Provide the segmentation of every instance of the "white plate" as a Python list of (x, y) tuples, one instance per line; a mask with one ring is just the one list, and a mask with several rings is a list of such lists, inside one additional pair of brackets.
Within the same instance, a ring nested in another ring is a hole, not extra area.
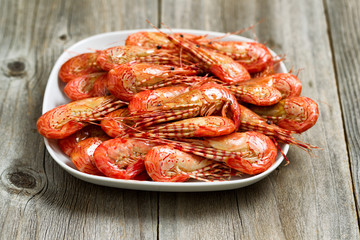
[[(155, 191), (184, 192), (216, 191), (221, 190), (226, 190), (244, 187), (259, 181), (264, 178), (277, 168), (283, 160), (283, 156), (278, 152), (276, 161), (269, 169), (262, 173), (257, 175), (240, 179), (239, 178), (228, 181), (216, 182), (198, 182), (198, 181), (179, 183), (169, 183), (146, 181), (126, 180), (122, 180), (99, 176), (92, 175), (83, 173), (77, 170), (69, 158), (59, 148), (56, 140), (45, 139), (46, 148), (55, 161), (64, 169), (72, 175), (82, 180), (92, 183), (105, 186), (129, 189)], [(128, 35), (140, 31), (155, 31), (152, 29), (140, 29), (136, 30), (113, 32), (96, 35), (85, 39), (75, 44), (65, 51), (59, 58), (55, 64), (50, 75), (46, 88), (43, 103), (43, 113), (65, 103), (70, 101), (63, 92), (64, 84), (58, 78), (58, 73), (62, 64), (72, 57), (81, 53), (94, 51), (95, 49), (100, 50), (119, 45), (123, 45)], [(224, 33), (183, 29), (173, 29), (173, 32), (181, 32), (202, 35), (208, 34), (210, 38), (224, 35)], [(228, 36), (222, 40), (249, 41), (253, 40), (239, 36)], [(287, 72), (285, 65), (281, 62), (277, 72)], [(289, 148), (289, 144), (282, 144), (281, 147), (283, 152), (286, 154)], [(273, 56), (277, 55), (273, 52)]]

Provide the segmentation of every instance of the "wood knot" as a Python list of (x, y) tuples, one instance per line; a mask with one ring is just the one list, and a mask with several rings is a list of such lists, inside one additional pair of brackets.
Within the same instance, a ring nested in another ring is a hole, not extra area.
[(5, 170), (1, 175), (1, 180), (3, 184), (9, 192), (19, 194), (19, 193), (26, 194), (34, 194), (38, 193), (42, 189), (45, 182), (43, 174), (39, 174), (39, 173), (31, 169), (20, 166), (12, 167)]
[(26, 65), (23, 61), (17, 60), (13, 61), (11, 61), (7, 63), (8, 75), (13, 76), (19, 76), (24, 74), (25, 73)]
[(8, 59), (4, 60), (6, 61), (1, 62), (1, 70), (3, 71), (5, 75), (9, 77), (13, 77), (20, 78), (26, 75), (29, 68), (29, 63), (27, 62), (25, 58), (19, 57), (18, 58)]
[(59, 39), (64, 41), (67, 40), (67, 35), (65, 34), (63, 34), (59, 36)]
[(13, 172), (8, 174), (8, 178), (10, 182), (11, 183), (15, 186), (19, 188), (25, 188), (32, 189), (36, 187), (36, 180), (33, 176), (28, 173), (18, 171), (20, 172)]

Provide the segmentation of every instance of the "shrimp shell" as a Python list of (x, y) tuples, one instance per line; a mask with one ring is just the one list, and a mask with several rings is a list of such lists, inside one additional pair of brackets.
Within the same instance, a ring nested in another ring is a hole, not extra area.
[(102, 72), (100, 73), (95, 73), (81, 76), (73, 79), (67, 83), (64, 89), (64, 93), (72, 100), (79, 100), (92, 97), (99, 97), (109, 95), (107, 88), (107, 73)]
[(129, 116), (129, 112), (127, 108), (121, 108), (106, 115), (102, 121), (101, 119), (101, 124), (100, 122), (101, 127), (108, 136), (115, 138), (124, 135), (125, 130), (127, 130), (129, 125), (131, 125), (130, 126), (134, 124), (131, 120), (124, 120), (123, 117), (125, 117)]
[(38, 132), (42, 135), (47, 138), (56, 139), (61, 139), (67, 137), (86, 126), (88, 124), (87, 122), (96, 120), (101, 117), (108, 113), (113, 111), (125, 105), (125, 103), (116, 99), (115, 97), (111, 96), (104, 97), (97, 97), (84, 99), (76, 101), (63, 105), (57, 107), (47, 112), (40, 117), (37, 122), (37, 126)]
[(301, 133), (305, 131), (314, 126), (317, 121), (319, 115), (318, 106), (312, 99), (305, 97), (293, 97), (291, 98), (287, 98), (282, 100), (274, 106), (262, 107), (250, 106), (251, 110), (258, 114), (262, 117), (268, 119), (276, 124), (280, 127), (297, 133)]
[[(108, 89), (111, 93), (113, 95), (124, 101), (130, 101), (136, 93), (141, 91), (146, 88), (159, 85), (161, 86), (165, 84), (169, 85), (179, 83), (185, 83), (183, 76), (190, 76), (195, 75), (199, 72), (197, 70), (191, 67), (179, 67), (168, 65), (159, 65), (144, 63), (140, 63), (132, 62), (130, 63), (122, 64), (109, 71), (108, 78)], [(193, 82), (190, 78), (191, 84)]]
[(231, 173), (229, 168), (225, 168), (222, 164), (216, 164), (212, 161), (189, 153), (184, 152), (167, 145), (154, 146), (146, 155), (144, 163), (149, 176), (155, 181), (162, 182), (184, 182), (191, 178), (203, 181), (211, 181), (212, 179), (221, 180), (229, 179)]
[(99, 138), (95, 137), (91, 137), (77, 143), (70, 155), (71, 160), (79, 171), (90, 174), (103, 176), (103, 174), (99, 171), (94, 162), (94, 158), (93, 155), (95, 150), (103, 141)]
[(157, 123), (199, 116), (208, 116), (217, 113), (224, 117), (229, 117), (235, 124), (236, 128), (238, 128), (240, 124), (240, 107), (236, 99), (229, 90), (222, 86), (215, 83), (209, 82), (198, 87), (192, 88), (188, 91), (182, 94), (162, 102), (158, 102), (157, 106), (153, 107), (151, 112), (147, 113), (138, 114), (134, 116), (142, 118), (141, 121), (136, 122), (136, 126), (141, 126), (146, 127)]
[(99, 52), (93, 52), (91, 53), (84, 53), (71, 58), (61, 66), (58, 76), (64, 82), (68, 82), (75, 78), (83, 76), (88, 74), (100, 72), (103, 70), (97, 65), (96, 60), (99, 54)]
[(231, 133), (235, 131), (235, 125), (232, 120), (224, 117), (214, 116), (207, 116), (203, 117), (190, 118), (182, 120), (146, 128), (147, 129), (142, 130), (150, 133), (154, 133), (160, 137), (175, 138), (203, 137), (212, 137), (226, 135)]
[(101, 139), (107, 137), (106, 133), (98, 126), (94, 125), (89, 125), (67, 137), (63, 139), (58, 139), (58, 144), (60, 148), (65, 154), (69, 156), (76, 145), (79, 142), (91, 137), (98, 137)]
[(97, 168), (105, 175), (109, 177), (120, 179), (134, 179), (139, 175), (141, 176), (145, 170), (144, 162), (144, 158), (146, 154), (155, 144), (140, 140), (133, 139), (129, 138), (115, 138), (104, 142), (95, 150), (94, 155), (94, 160)]

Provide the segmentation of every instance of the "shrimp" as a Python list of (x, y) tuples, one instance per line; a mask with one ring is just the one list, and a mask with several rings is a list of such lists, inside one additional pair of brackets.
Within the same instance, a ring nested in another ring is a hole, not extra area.
[(213, 138), (208, 138), (205, 142), (213, 148), (226, 151), (233, 152), (242, 153), (242, 157), (230, 157), (225, 159), (226, 165), (241, 172), (251, 175), (259, 174), (265, 171), (275, 162), (277, 154), (277, 149), (275, 145), (271, 139), (265, 135), (257, 132), (249, 131), (247, 132), (239, 132), (231, 134), (226, 136), (222, 136)]
[(165, 101), (166, 101), (182, 94), (189, 91), (188, 87), (180, 85), (165, 87), (153, 90), (148, 90), (137, 93), (132, 99), (129, 103), (128, 108), (129, 112), (133, 115), (137, 115), (151, 112), (158, 109), (158, 105)]
[(167, 35), (168, 39), (182, 49), (195, 58), (196, 60), (201, 62), (204, 68), (212, 73), (216, 76), (223, 81), (227, 83), (234, 83), (239, 82), (250, 79), (251, 77), (249, 73), (243, 65), (237, 62), (230, 57), (227, 56), (210, 49), (204, 48), (197, 44), (196, 44), (189, 40), (181, 37), (175, 37), (171, 35)]
[[(240, 106), (235, 98), (231, 93), (231, 92), (224, 87), (215, 83), (210, 82), (194, 88), (182, 94), (162, 102), (158, 102), (156, 107), (155, 105), (150, 113), (134, 114), (135, 117), (140, 117), (143, 119), (136, 123), (136, 126), (146, 127), (157, 123), (182, 119), (199, 116), (207, 116), (218, 113), (225, 117), (229, 116), (229, 118), (233, 120), (237, 130), (240, 124)], [(143, 101), (148, 101), (147, 99), (143, 99)]]
[[(161, 107), (165, 110), (174, 109), (173, 111), (161, 112), (161, 114), (157, 114), (156, 111), (148, 114), (143, 114), (138, 118), (142, 119), (136, 123), (135, 126), (146, 127), (156, 123), (184, 118), (188, 118), (200, 115), (209, 115), (214, 112), (217, 107), (219, 111), (225, 104), (218, 101), (216, 103), (209, 101), (211, 109), (206, 109), (210, 106), (200, 104), (197, 102), (189, 101), (189, 99), (195, 99), (199, 102), (202, 98), (204, 103), (207, 99), (206, 96), (216, 96), (216, 90), (214, 94), (214, 89), (207, 87), (212, 84), (208, 83), (203, 85), (203, 86), (207, 85), (205, 89), (208, 90), (208, 94), (200, 97), (191, 90), (183, 95), (187, 95), (186, 98), (181, 95), (171, 101), (163, 103)], [(293, 135), (295, 132), (280, 127), (271, 123), (271, 121), (261, 117), (246, 107), (237, 103), (231, 102), (230, 107), (232, 115), (233, 115), (231, 119), (234, 121), (236, 128), (242, 131), (256, 131), (264, 134), (282, 142), (296, 145), (302, 148), (306, 149), (317, 148), (313, 146), (302, 142), (296, 139)], [(222, 109), (223, 117), (226, 117), (226, 110)], [(187, 109), (183, 110), (186, 105)], [(201, 112), (205, 110), (205, 113)]]
[(97, 97), (84, 99), (76, 101), (63, 105), (57, 107), (47, 112), (40, 117), (37, 122), (37, 126), (38, 132), (42, 135), (47, 138), (56, 139), (62, 139), (74, 133), (79, 130), (88, 125), (87, 122), (97, 120), (102, 117), (106, 114), (126, 105), (126, 103), (122, 101), (118, 100), (112, 96), (106, 96), (104, 97)]
[(277, 103), (282, 99), (282, 95), (280, 91), (273, 87), (265, 86), (253, 86), (243, 85), (245, 86), (240, 85), (226, 84), (225, 87), (230, 90), (231, 93), (241, 102), (243, 102), (253, 104), (259, 106), (268, 106), (273, 105)]
[(302, 148), (306, 149), (317, 148), (310, 145), (302, 142), (294, 138), (293, 134), (295, 132), (280, 127), (272, 123), (268, 120), (258, 115), (251, 110), (239, 104), (241, 113), (240, 120), (240, 130), (245, 131), (256, 131), (258, 132), (274, 138), (282, 142), (296, 145)]
[(177, 141), (158, 138), (156, 135), (134, 134), (139, 138), (143, 137), (159, 144), (167, 145), (179, 150), (189, 153), (214, 161), (224, 164), (233, 169), (242, 173), (252, 175), (258, 174), (265, 171), (275, 162), (277, 154), (277, 148), (271, 139), (267, 135), (252, 131), (248, 131), (246, 132), (236, 132), (228, 135), (216, 137), (208, 138), (200, 140)]
[(301, 133), (305, 131), (314, 126), (317, 120), (319, 115), (318, 106), (312, 99), (305, 97), (294, 97), (288, 98), (282, 100), (274, 106), (262, 107), (253, 106), (249, 108), (262, 117), (270, 120), (282, 128), (293, 131), (297, 133)]
[[(194, 85), (218, 80), (210, 77), (191, 76), (199, 72), (190, 67), (181, 68), (165, 65), (157, 65), (145, 63), (137, 63), (133, 62), (131, 63), (123, 64), (111, 70), (108, 75), (108, 89), (113, 95), (124, 101), (130, 101), (136, 93), (144, 90), (179, 84), (186, 85)], [(265, 86), (247, 86), (228, 84), (224, 84), (240, 101), (258, 105), (262, 105), (266, 106), (274, 104), (281, 100), (282, 94), (276, 88)]]
[(63, 139), (58, 139), (58, 144), (60, 148), (63, 152), (64, 153), (69, 156), (76, 145), (79, 142), (88, 138), (93, 137), (98, 137), (101, 139), (107, 137), (106, 133), (98, 126), (94, 125), (89, 125), (67, 137)]
[(119, 65), (122, 64), (134, 61), (151, 63), (160, 64), (180, 65), (186, 63), (190, 64), (191, 63), (187, 58), (186, 60), (184, 55), (181, 59), (178, 52), (173, 50), (156, 49), (139, 47), (137, 46), (118, 46), (110, 48), (101, 51), (96, 61), (99, 66), (105, 71), (109, 71)]
[[(176, 45), (172, 43), (169, 39), (162, 34), (157, 32), (149, 32), (143, 31), (145, 32), (137, 32), (129, 35), (126, 40), (125, 43), (126, 46), (136, 46), (149, 48), (166, 49), (175, 49)], [(176, 33), (173, 35), (181, 36), (185, 37), (183, 38), (196, 39), (198, 38), (198, 36), (186, 33)]]
[(99, 53), (97, 52), (93, 52), (91, 53), (84, 53), (71, 58), (61, 66), (58, 76), (64, 82), (68, 82), (75, 78), (85, 75), (93, 73), (101, 72), (103, 70), (97, 65), (96, 60), (97, 58)]
[(211, 181), (212, 179), (221, 180), (229, 179), (231, 176), (231, 170), (222, 165), (207, 159), (184, 152), (167, 145), (154, 146), (146, 155), (144, 163), (149, 176), (155, 181), (162, 182), (184, 182), (191, 178), (204, 181)]
[(95, 150), (103, 141), (99, 138), (95, 137), (91, 137), (77, 143), (74, 148), (70, 155), (71, 160), (79, 171), (90, 174), (103, 176), (103, 174), (99, 171), (95, 165), (93, 155)]
[(257, 105), (265, 106), (272, 105), (281, 100), (282, 94), (275, 88), (267, 86), (242, 85), (224, 84), (216, 78), (204, 76), (191, 76), (198, 72), (191, 67), (179, 68), (172, 66), (157, 65), (145, 63), (136, 63), (132, 63), (122, 64), (109, 72), (108, 76), (108, 88), (113, 95), (123, 100), (130, 101), (137, 92), (152, 89), (156, 89), (176, 84), (180, 85), (193, 86), (200, 85), (206, 82), (215, 82), (228, 88), (238, 99), (240, 101)]
[(109, 71), (108, 78), (108, 89), (111, 93), (113, 95), (124, 101), (130, 101), (135, 94), (152, 86), (154, 88), (170, 85), (186, 83), (191, 84), (194, 80), (191, 78), (187, 79), (182, 76), (189, 76), (196, 75), (199, 71), (192, 67), (178, 67), (170, 65), (159, 65), (144, 63), (131, 62), (120, 65)]
[(92, 97), (97, 97), (109, 95), (107, 88), (107, 73), (103, 72), (95, 73), (81, 76), (73, 79), (67, 83), (64, 89), (64, 93), (72, 100), (79, 100)]
[(107, 135), (114, 138), (122, 136), (127, 128), (129, 127), (126, 126), (132, 125), (135, 123), (134, 122), (130, 120), (124, 120), (123, 117), (126, 117), (130, 115), (128, 109), (129, 108), (121, 108), (106, 115), (101, 121), (100, 125), (101, 127)]
[(155, 134), (161, 137), (174, 138), (204, 137), (212, 137), (226, 135), (231, 133), (235, 131), (235, 125), (232, 120), (224, 117), (214, 116), (208, 116), (206, 117), (201, 117), (191, 118), (155, 126), (149, 127), (143, 130), (144, 131)]
[[(266, 46), (260, 43), (256, 42), (225, 41), (215, 41), (212, 39), (208, 39), (204, 36), (200, 36), (184, 33), (173, 33), (172, 36), (185, 38), (195, 43), (210, 49), (217, 51), (217, 52), (228, 56), (240, 63), (246, 68), (249, 73), (254, 73), (261, 72), (273, 64), (273, 58), (270, 52)], [(177, 45), (172, 42), (163, 34), (159, 32), (137, 32), (129, 35), (125, 43), (128, 47), (129, 45), (153, 48), (175, 49)]]
[[(297, 77), (290, 73), (277, 73), (272, 75), (264, 77), (256, 78), (236, 84), (235, 86), (264, 86), (273, 87), (277, 89), (281, 92), (283, 98), (297, 97), (301, 95), (302, 85), (300, 81)], [(227, 85), (227, 87), (233, 87), (231, 86)]]
[(144, 163), (144, 158), (147, 153), (155, 144), (150, 142), (128, 138), (116, 138), (105, 141), (100, 145), (96, 149), (94, 153), (94, 161), (97, 168), (106, 176), (119, 179), (137, 179), (144, 175), (145, 168)]
[(260, 72), (264, 70), (273, 63), (273, 58), (270, 52), (265, 45), (257, 42), (251, 42), (229, 41), (214, 41), (209, 40), (205, 41), (200, 41), (201, 44), (220, 53), (228, 56), (240, 63), (246, 68), (249, 73), (255, 73)]

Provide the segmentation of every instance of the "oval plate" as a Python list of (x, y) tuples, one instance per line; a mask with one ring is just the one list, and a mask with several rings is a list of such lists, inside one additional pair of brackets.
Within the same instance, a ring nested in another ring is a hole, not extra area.
[[(90, 175), (77, 170), (69, 157), (62, 152), (59, 147), (56, 140), (45, 138), (45, 144), (48, 151), (54, 160), (64, 169), (72, 175), (82, 180), (95, 184), (111, 187), (139, 190), (156, 191), (181, 192), (191, 192), (214, 191), (234, 189), (244, 187), (255, 183), (266, 177), (278, 167), (284, 159), (282, 155), (278, 153), (275, 163), (263, 173), (253, 176), (241, 177), (233, 178), (229, 181), (207, 182), (202, 182), (196, 181), (175, 183), (144, 181), (115, 179), (107, 177)], [(61, 65), (71, 58), (79, 54), (96, 50), (100, 50), (119, 45), (123, 45), (128, 35), (140, 31), (156, 31), (153, 29), (140, 29), (134, 30), (104, 33), (90, 37), (78, 42), (65, 51), (58, 59), (55, 64), (49, 77), (44, 96), (43, 105), (43, 113), (44, 113), (60, 105), (68, 103), (70, 101), (63, 91), (65, 84), (58, 79), (58, 73)], [(205, 31), (182, 29), (173, 29), (172, 32), (180, 32), (198, 35), (208, 35), (209, 38), (223, 36), (224, 33)], [(253, 40), (239, 36), (232, 35), (222, 39), (226, 41), (253, 41)], [(285, 65), (281, 62), (276, 72), (287, 72)], [(289, 148), (289, 144), (280, 144), (282, 151), (286, 154)], [(165, 33), (170, 31), (162, 29)], [(276, 56), (274, 52), (270, 50), (273, 55)]]

